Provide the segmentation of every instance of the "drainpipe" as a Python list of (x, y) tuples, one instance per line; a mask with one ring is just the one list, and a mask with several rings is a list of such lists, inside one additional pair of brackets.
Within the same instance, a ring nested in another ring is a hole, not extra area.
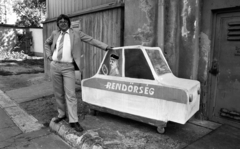
[(158, 45), (162, 50), (164, 53), (164, 0), (158, 0), (158, 9), (157, 18), (158, 16), (157, 21), (158, 19), (157, 25), (158, 23), (157, 28), (157, 43)]

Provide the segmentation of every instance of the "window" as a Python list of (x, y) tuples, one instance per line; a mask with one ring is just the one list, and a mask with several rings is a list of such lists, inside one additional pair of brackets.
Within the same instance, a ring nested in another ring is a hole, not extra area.
[(154, 80), (154, 78), (151, 71), (149, 66), (141, 49), (125, 49), (125, 75), (126, 77), (135, 78), (145, 79)]
[(108, 52), (106, 56), (102, 66), (99, 73), (100, 74), (108, 75), (113, 76), (122, 76), (122, 49), (117, 49), (119, 50), (113, 50)]
[(171, 73), (171, 71), (164, 57), (157, 48), (156, 50), (154, 49), (146, 49), (146, 51), (150, 59), (154, 69), (158, 76), (163, 75), (161, 74)]

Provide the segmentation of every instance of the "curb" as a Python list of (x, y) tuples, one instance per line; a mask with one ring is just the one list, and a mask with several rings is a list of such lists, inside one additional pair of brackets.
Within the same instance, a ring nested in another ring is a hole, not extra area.
[(55, 132), (68, 143), (68, 144), (77, 149), (103, 149), (103, 139), (100, 137), (99, 136), (98, 132), (97, 132), (93, 130), (88, 130), (81, 132), (82, 133), (77, 132), (68, 126), (68, 123), (64, 121), (58, 123), (54, 123), (55, 118), (54, 117), (51, 121), (49, 126), (51, 130)]
[(0, 108), (2, 108), (6, 113), (9, 117), (9, 118), (13, 120), (13, 121), (23, 133), (26, 133), (39, 130), (44, 126), (38, 122), (38, 120), (31, 115), (29, 115), (26, 111), (19, 107), (19, 105), (8, 97), (5, 93), (0, 90)]

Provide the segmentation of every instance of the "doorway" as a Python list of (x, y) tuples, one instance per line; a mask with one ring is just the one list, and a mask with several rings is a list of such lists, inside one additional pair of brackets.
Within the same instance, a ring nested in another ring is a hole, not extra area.
[(213, 121), (231, 125), (240, 128), (240, 10), (233, 10), (229, 11), (223, 11), (214, 13), (213, 34), (213, 51), (212, 62), (211, 67), (209, 72), (210, 80), (210, 85), (209, 89), (210, 93), (209, 119)]

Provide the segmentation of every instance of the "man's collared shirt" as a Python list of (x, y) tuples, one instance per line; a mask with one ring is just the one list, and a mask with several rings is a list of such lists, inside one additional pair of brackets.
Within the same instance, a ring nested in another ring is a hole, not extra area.
[[(69, 33), (69, 29), (68, 29), (65, 34), (64, 39), (63, 45), (62, 58), (60, 61), (62, 62), (67, 62), (72, 63), (73, 61), (72, 55), (71, 52), (71, 45)], [(62, 35), (62, 30), (61, 33), (58, 38), (56, 44), (56, 50), (54, 52), (52, 57), (53, 61), (59, 61), (57, 58), (59, 45)]]

